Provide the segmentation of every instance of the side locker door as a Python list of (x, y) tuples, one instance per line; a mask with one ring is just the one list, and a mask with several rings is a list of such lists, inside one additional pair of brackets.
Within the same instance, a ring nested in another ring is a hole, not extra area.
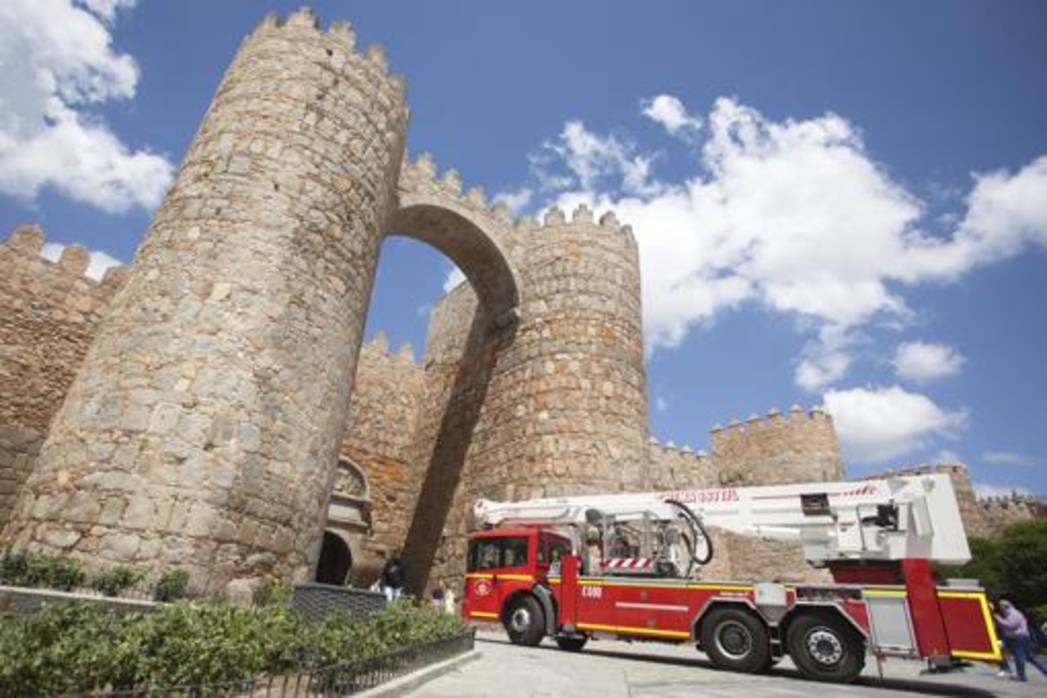
[(560, 599), (559, 620), (562, 625), (572, 627), (576, 626), (578, 621), (577, 614), (579, 589), (578, 584), (579, 558), (573, 555), (569, 555), (562, 559), (562, 569)]

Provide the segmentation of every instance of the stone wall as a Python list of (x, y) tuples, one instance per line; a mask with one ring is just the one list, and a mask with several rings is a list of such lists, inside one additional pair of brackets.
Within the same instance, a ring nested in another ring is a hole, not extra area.
[(807, 412), (795, 404), (786, 415), (773, 408), (764, 418), (752, 414), (744, 423), (734, 419), (725, 427), (715, 426), (712, 431), (713, 460), (721, 484), (760, 485), (813, 481), (834, 481), (843, 479), (843, 465), (831, 416), (818, 407)]
[(127, 272), (121, 268), (111, 268), (100, 283), (84, 275), (90, 258), (87, 250), (76, 246), (66, 247), (57, 262), (53, 263), (39, 256), (45, 241), (44, 232), (37, 226), (23, 226), (14, 230), (7, 241), (0, 244), (0, 528), (6, 522), (17, 494), (32, 468), (53, 416), (61, 404), (75, 376), (98, 324), (113, 296), (123, 283)]

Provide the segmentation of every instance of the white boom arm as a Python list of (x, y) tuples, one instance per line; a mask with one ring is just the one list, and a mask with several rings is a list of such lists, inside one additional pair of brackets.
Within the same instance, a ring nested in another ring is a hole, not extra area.
[(481, 499), (473, 506), (477, 524), (488, 527), (513, 524), (580, 525), (592, 520), (593, 512), (622, 521), (646, 517), (669, 519), (678, 513), (667, 501), (681, 502), (693, 511), (706, 527), (714, 527), (743, 535), (802, 542), (807, 560), (814, 562), (847, 559), (893, 560), (923, 558), (956, 565), (970, 560), (970, 552), (950, 478), (942, 473), (855, 482), (822, 482), (784, 485), (583, 496), (537, 499), (503, 503)]

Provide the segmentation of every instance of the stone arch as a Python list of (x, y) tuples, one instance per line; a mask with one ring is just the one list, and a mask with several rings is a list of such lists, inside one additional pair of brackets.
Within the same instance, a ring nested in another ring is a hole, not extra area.
[[(427, 243), (451, 259), (466, 276), (477, 302), (455, 375), (446, 377), (450, 385), (446, 404), (439, 422), (429, 424), (417, 438), (422, 445), (418, 451), (421, 484), (403, 549), (408, 575), (408, 587), (419, 594), (425, 586), (465, 463), (465, 458), (500, 350), (512, 343), (520, 300), (519, 282), (513, 259), (512, 227), (502, 209), (488, 209), (479, 190), (460, 197), (454, 171), (441, 182), (434, 181), (431, 162), (423, 156), (417, 163), (406, 163), (401, 173), (398, 209), (390, 216), (386, 235), (408, 237)], [(462, 316), (462, 322), (470, 322), (470, 317)]]

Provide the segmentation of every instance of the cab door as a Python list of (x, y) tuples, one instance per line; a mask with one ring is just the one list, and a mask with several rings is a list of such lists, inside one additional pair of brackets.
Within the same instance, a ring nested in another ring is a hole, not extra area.
[(500, 538), (494, 537), (481, 537), (470, 540), (467, 562), (467, 569), (463, 607), (463, 616), (468, 619), (499, 621), (500, 602), (497, 590), (497, 572), (501, 566), (502, 546)]

